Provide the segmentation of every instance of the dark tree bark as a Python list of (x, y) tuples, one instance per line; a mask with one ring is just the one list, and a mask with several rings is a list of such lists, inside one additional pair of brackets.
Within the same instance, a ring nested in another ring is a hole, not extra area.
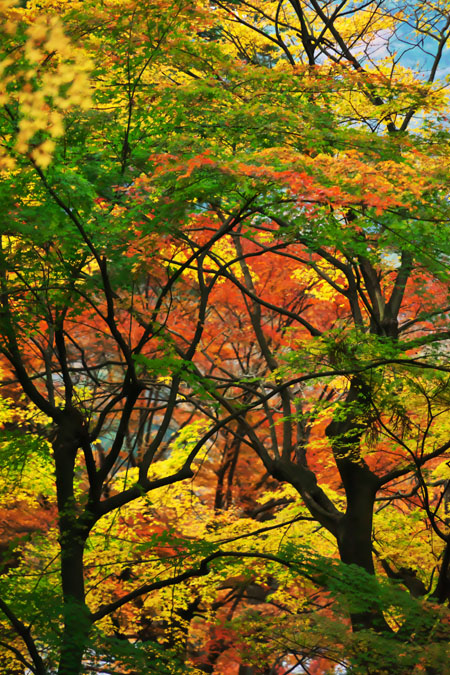
[(74, 494), (74, 469), (77, 451), (87, 434), (87, 429), (82, 415), (75, 409), (71, 407), (61, 413), (53, 444), (56, 478), (61, 556), (61, 576), (64, 610), (64, 626), (58, 675), (77, 675), (81, 672), (82, 659), (91, 625), (88, 609), (85, 602), (83, 552), (89, 529), (83, 521), (83, 515), (77, 507)]

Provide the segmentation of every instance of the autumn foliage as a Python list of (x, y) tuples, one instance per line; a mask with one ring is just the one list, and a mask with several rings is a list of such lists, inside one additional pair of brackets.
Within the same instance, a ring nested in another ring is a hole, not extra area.
[(221, 0), (138, 1), (134, 0), (6, 0), (0, 7), (0, 198), (2, 208), (0, 262), (0, 494), (0, 673), (47, 675), (177, 673), (259, 675), (351, 673), (357, 675), (442, 675), (448, 672), (450, 578), (449, 257), (447, 44), (449, 36), (448, 3)]

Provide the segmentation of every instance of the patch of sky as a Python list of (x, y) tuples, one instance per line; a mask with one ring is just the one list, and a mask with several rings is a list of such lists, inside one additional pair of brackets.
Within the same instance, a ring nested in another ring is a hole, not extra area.
[[(396, 1), (386, 2), (386, 9), (393, 13), (404, 9), (405, 17), (398, 25), (395, 31), (388, 39), (389, 47), (385, 47), (387, 56), (388, 51), (395, 52), (401, 60), (402, 65), (415, 71), (426, 81), (431, 77), (439, 50), (439, 40), (444, 36), (449, 34), (449, 24), (450, 18), (448, 9), (440, 8), (441, 3), (422, 3), (421, 11), (417, 8), (414, 12), (413, 7), (419, 4), (415, 2), (400, 3)], [(439, 61), (435, 77), (440, 80), (450, 74), (450, 51), (445, 44), (439, 57)], [(411, 11), (410, 19), (405, 15)]]

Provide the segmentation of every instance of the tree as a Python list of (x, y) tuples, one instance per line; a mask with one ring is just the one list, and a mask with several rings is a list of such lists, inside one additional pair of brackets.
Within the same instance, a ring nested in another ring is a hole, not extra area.
[[(30, 2), (25, 9), (7, 7), (2, 125), (3, 191), (1, 347), (7, 392), (20, 410), (7, 416), (2, 466), (46, 467), (47, 481), (34, 487), (50, 520), (55, 499), (58, 532), (45, 523), (47, 547), (37, 526), (29, 542), (16, 541), (15, 563), (5, 574), (0, 608), (5, 616), (5, 648), (31, 672), (73, 673), (146, 668), (159, 655), (162, 671), (231, 672), (223, 660), (238, 636), (261, 635), (240, 645), (245, 663), (263, 662), (261, 673), (301, 666), (325, 673), (324, 658), (342, 662), (351, 672), (443, 672), (445, 625), (435, 604), (449, 599), (448, 473), (448, 339), (446, 158), (445, 94), (438, 76), (449, 31), (445, 7), (406, 3), (400, 10), (387, 3), (148, 3), (92, 1), (85, 3)], [(405, 30), (416, 30), (415, 54), (434, 55), (425, 79), (409, 67)], [(170, 612), (141, 603), (148, 593), (176, 592)], [(17, 593), (15, 576), (31, 566), (39, 579), (37, 591), (27, 584)], [(268, 539), (253, 543), (254, 522), (262, 512), (275, 521), (255, 528)], [(392, 540), (392, 526), (402, 527), (414, 543)], [(332, 614), (350, 616), (352, 630), (337, 628)], [(283, 522), (299, 522), (283, 548)], [(214, 617), (233, 620), (218, 630)], [(382, 577), (404, 586), (412, 599)], [(56, 6), (63, 18), (50, 18)]]

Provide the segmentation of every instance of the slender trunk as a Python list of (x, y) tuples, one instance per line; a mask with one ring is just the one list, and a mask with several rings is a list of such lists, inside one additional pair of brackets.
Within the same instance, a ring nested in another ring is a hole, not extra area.
[[(62, 547), (61, 558), (61, 569), (64, 606), (64, 626), (58, 675), (77, 675), (81, 674), (83, 655), (91, 626), (88, 609), (85, 603), (85, 598), (83, 568), (83, 553), (84, 543), (75, 540)], [(71, 537), (67, 531), (65, 535)]]
[(85, 431), (84, 421), (79, 412), (73, 409), (64, 410), (60, 420), (53, 444), (54, 458), (55, 462), (61, 557), (61, 579), (62, 585), (64, 626), (58, 675), (79, 675), (82, 667), (82, 659), (91, 625), (85, 598), (83, 559), (84, 546), (88, 535), (88, 530), (82, 521), (74, 494), (74, 471), (76, 455)]

